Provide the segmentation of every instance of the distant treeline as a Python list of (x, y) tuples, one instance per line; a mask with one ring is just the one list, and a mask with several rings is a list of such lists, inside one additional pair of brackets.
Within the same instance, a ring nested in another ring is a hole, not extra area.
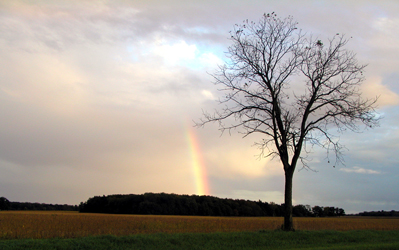
[(393, 211), (395, 210), (390, 211), (386, 211), (382, 210), (383, 211), (378, 211), (362, 212), (356, 215), (361, 216), (384, 216), (399, 217), (399, 211)]
[(61, 211), (78, 211), (78, 205), (56, 204), (33, 203), (25, 202), (14, 202), (10, 201), (4, 197), (0, 197), (0, 210), (50, 210), (54, 211), (56, 210)]
[[(253, 201), (234, 199), (223, 199), (211, 196), (183, 195), (160, 193), (146, 193), (139, 195), (133, 194), (123, 195), (95, 196), (80, 204), (79, 207), (79, 212), (102, 213), (127, 214), (142, 214), (165, 215), (189, 215), (212, 216), (283, 216), (284, 204), (279, 205), (272, 202)], [(293, 207), (293, 216), (300, 217), (312, 217), (341, 216), (345, 215), (345, 211), (341, 208), (316, 206), (312, 207), (308, 205), (297, 205)]]

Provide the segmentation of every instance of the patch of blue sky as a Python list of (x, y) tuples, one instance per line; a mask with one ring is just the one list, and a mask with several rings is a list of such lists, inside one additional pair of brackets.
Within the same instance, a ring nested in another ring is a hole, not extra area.
[(166, 40), (159, 40), (144, 44), (128, 45), (126, 48), (126, 52), (128, 53), (130, 62), (138, 62), (145, 57), (147, 58), (152, 56), (161, 58), (165, 66), (171, 67), (176, 66), (184, 66), (193, 69), (215, 68), (219, 65), (225, 63), (221, 57), (225, 55), (219, 50), (211, 48), (211, 47), (187, 42), (183, 40), (170, 41)]
[(223, 61), (220, 58), (212, 52), (205, 49), (199, 49), (196, 44), (190, 44), (183, 40), (170, 43), (164, 43), (157, 45), (152, 49), (152, 53), (162, 57), (165, 63), (169, 66), (179, 65), (187, 67), (194, 69), (200, 69), (210, 67), (215, 67)]
[[(139, 60), (139, 56), (137, 55), (139, 55), (138, 51), (137, 46), (129, 45), (126, 48), (126, 50), (129, 56), (129, 60), (132, 62), (138, 62)], [(141, 51), (140, 54), (144, 52), (145, 51)]]

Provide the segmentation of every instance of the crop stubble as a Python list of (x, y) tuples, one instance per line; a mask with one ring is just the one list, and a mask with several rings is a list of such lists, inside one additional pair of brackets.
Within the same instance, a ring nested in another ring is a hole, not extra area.
[[(47, 238), (69, 238), (99, 235), (114, 235), (118, 236), (136, 234), (163, 233), (197, 233), (220, 232), (228, 232), (270, 230), (278, 229), (283, 222), (283, 218), (279, 217), (212, 217), (190, 216), (169, 216), (147, 215), (129, 215), (95, 214), (71, 212), (48, 211), (44, 212), (38, 211), (0, 211), (0, 239), (13, 239), (32, 238), (36, 239)], [(399, 230), (399, 218), (344, 217), (339, 218), (294, 218), (294, 225), (297, 230), (337, 230), (341, 231), (350, 230), (364, 230), (368, 229), (381, 230)]]

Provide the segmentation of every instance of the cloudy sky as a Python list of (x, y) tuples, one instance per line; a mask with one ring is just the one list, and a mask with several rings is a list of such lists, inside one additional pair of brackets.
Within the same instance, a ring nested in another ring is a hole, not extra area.
[[(0, 195), (12, 201), (77, 204), (95, 195), (158, 192), (185, 194), (198, 194), (198, 181), (203, 181), (212, 196), (268, 201), (283, 203), (284, 180), (282, 167), (277, 160), (257, 159), (258, 150), (251, 145), (261, 137), (254, 135), (243, 140), (239, 134), (221, 136), (216, 123), (202, 128), (193, 128), (194, 122), (201, 118), (203, 110), (211, 111), (218, 107), (217, 99), (221, 94), (212, 82), (211, 73), (226, 60), (225, 53), (230, 44), (228, 32), (245, 19), (257, 21), (263, 13), (275, 12), (281, 17), (292, 15), (301, 29), (323, 39), (334, 36), (337, 32), (352, 38), (346, 48), (354, 50), (360, 63), (367, 64), (363, 93), (365, 97), (380, 96), (378, 111), (384, 118), (378, 128), (357, 134), (349, 132), (341, 136), (341, 142), (346, 145), (345, 164), (334, 167), (325, 160), (325, 152), (317, 150), (312, 154), (311, 171), (304, 170), (296, 171), (294, 178), (294, 204), (302, 204), (343, 207), (347, 213), (374, 210), (399, 210), (399, 126), (399, 4), (396, 0), (386, 1), (305, 1), (205, 0), (199, 1), (145, 0), (92, 0), (0, 0)], [(206, 175), (202, 180), (194, 170), (195, 158)], [(197, 146), (193, 146), (193, 138), (197, 139)]]

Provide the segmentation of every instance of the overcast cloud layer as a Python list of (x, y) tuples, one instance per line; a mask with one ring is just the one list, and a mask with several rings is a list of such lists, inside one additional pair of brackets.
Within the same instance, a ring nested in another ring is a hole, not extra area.
[[(246, 19), (257, 21), (263, 13), (275, 12), (281, 17), (292, 15), (299, 23), (298, 27), (322, 40), (340, 33), (352, 38), (347, 48), (355, 51), (360, 62), (368, 65), (363, 90), (365, 97), (380, 96), (378, 112), (384, 117), (380, 127), (357, 134), (347, 132), (341, 139), (348, 149), (345, 153), (345, 166), (332, 167), (325, 158), (325, 152), (316, 150), (309, 165), (316, 171), (297, 170), (294, 177), (294, 203), (327, 206), (339, 206), (350, 212), (369, 210), (399, 210), (398, 174), (399, 118), (399, 5), (397, 1), (130, 1), (60, 1), (14, 1), (1, 0), (0, 5), (0, 172), (0, 195), (14, 201), (77, 204), (92, 196), (104, 194), (158, 192), (185, 194), (196, 194), (195, 177), (191, 165), (190, 150), (187, 139), (187, 131), (202, 115), (202, 110), (213, 111), (220, 93), (207, 72), (211, 73), (225, 60), (224, 53), (229, 45), (229, 32), (234, 24)], [(257, 160), (258, 149), (250, 146), (260, 138), (255, 136), (244, 139), (238, 134), (220, 136), (217, 124), (195, 129), (207, 170), (211, 195), (283, 203), (283, 171), (278, 161), (266, 159)]]

